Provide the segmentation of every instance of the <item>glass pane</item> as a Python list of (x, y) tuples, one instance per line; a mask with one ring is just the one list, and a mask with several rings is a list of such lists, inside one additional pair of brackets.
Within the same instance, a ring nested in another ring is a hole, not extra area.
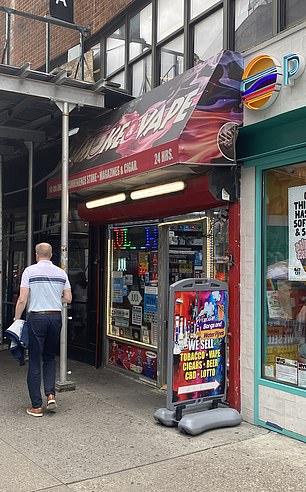
[[(194, 32), (194, 64), (204, 60), (215, 54), (221, 50), (223, 46), (223, 10), (221, 9), (216, 12), (202, 21), (195, 25)], [(203, 39), (205, 39), (205, 43), (203, 43)]]
[(156, 224), (152, 224), (145, 226), (137, 226), (115, 227), (111, 230), (112, 259), (111, 311), (107, 335), (157, 347), (157, 331), (158, 327), (157, 320), (158, 268), (158, 228)]
[(169, 226), (169, 284), (187, 278), (216, 278), (223, 281), (228, 281), (228, 210), (224, 208), (211, 211), (208, 216), (198, 220), (190, 220), (186, 222), (177, 223)]
[(71, 237), (69, 243), (69, 266), (68, 273), (72, 290), (73, 301), (69, 308), (68, 337), (69, 343), (76, 344), (87, 344), (87, 312), (88, 290), (88, 236), (84, 238)]
[(110, 36), (106, 39), (106, 54), (107, 76), (125, 64), (125, 29), (123, 25)]
[(168, 43), (161, 48), (161, 68), (160, 83), (163, 83), (174, 78), (176, 76), (183, 73), (183, 64), (184, 60), (183, 47), (183, 36), (180, 36), (169, 43)]
[(120, 85), (121, 88), (125, 88), (125, 72), (123, 71), (119, 73), (115, 75), (115, 76), (108, 79), (111, 82), (113, 82)]
[(131, 60), (136, 56), (142, 53), (151, 47), (152, 39), (152, 6), (151, 4), (139, 12), (136, 16), (132, 17), (130, 23), (130, 43), (129, 54)]
[(263, 259), (265, 280), (262, 304), (264, 308), (263, 317), (262, 343), (263, 351), (262, 376), (278, 382), (306, 388), (306, 238), (306, 231), (304, 227), (306, 212), (306, 163), (284, 167), (266, 171), (264, 175), (265, 186), (263, 226), (264, 252)]
[(300, 22), (306, 18), (306, 4), (305, 0), (286, 0), (285, 5), (285, 20), (286, 26), (288, 26), (295, 23)]
[(94, 79), (95, 81), (99, 80), (100, 76), (101, 65), (100, 52), (100, 43), (91, 48), (93, 57), (93, 73)]
[(151, 55), (144, 58), (137, 63), (133, 64), (132, 69), (133, 76), (132, 81), (132, 95), (137, 97), (151, 90), (152, 86), (151, 69), (152, 56)]
[(191, 19), (195, 17), (208, 9), (212, 6), (217, 3), (217, 0), (191, 0)]
[(236, 0), (235, 5), (235, 49), (238, 51), (242, 51), (272, 36), (272, 0), (251, 0), (247, 1), (243, 0)]
[(183, 0), (158, 0), (158, 14), (157, 37), (158, 42), (163, 39), (178, 29), (183, 26), (184, 12), (184, 4)]

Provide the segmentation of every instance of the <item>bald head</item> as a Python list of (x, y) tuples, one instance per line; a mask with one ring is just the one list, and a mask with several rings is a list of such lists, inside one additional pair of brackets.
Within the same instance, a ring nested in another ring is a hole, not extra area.
[(35, 249), (38, 261), (41, 259), (50, 260), (50, 259), (52, 256), (52, 246), (48, 243), (40, 243), (36, 245)]

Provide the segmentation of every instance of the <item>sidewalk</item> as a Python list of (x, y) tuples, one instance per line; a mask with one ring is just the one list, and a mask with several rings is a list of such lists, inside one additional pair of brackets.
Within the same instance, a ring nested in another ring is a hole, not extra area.
[(155, 423), (152, 417), (155, 409), (165, 405), (165, 394), (144, 384), (136, 382), (109, 369), (98, 370), (78, 362), (69, 362), (69, 368), (72, 372), (71, 379), (77, 383), (77, 391), (58, 394), (58, 410), (56, 414), (47, 414), (42, 418), (34, 418), (26, 415), (25, 408), (29, 404), (26, 385), (26, 367), (18, 367), (7, 351), (0, 352), (0, 492), (104, 492), (163, 491), (215, 490), (219, 492), (254, 491), (306, 491), (306, 445), (290, 439), (244, 423), (238, 427), (211, 431), (196, 437), (188, 437), (181, 434), (175, 429), (163, 427)]

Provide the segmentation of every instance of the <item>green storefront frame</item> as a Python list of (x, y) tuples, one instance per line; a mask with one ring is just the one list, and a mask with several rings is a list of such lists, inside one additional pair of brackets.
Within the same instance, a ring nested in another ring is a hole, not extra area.
[(245, 167), (255, 167), (255, 250), (254, 321), (254, 420), (255, 424), (299, 440), (306, 442), (306, 436), (269, 424), (259, 418), (259, 388), (263, 386), (305, 398), (306, 390), (301, 389), (266, 379), (262, 378), (262, 315), (262, 236), (263, 216), (262, 211), (263, 203), (263, 171), (292, 164), (306, 162), (306, 107), (268, 119), (262, 122), (247, 126), (240, 129), (237, 145), (237, 160)]

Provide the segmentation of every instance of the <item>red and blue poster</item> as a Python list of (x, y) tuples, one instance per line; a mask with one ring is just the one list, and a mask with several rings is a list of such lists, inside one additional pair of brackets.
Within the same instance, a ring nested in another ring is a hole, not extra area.
[(201, 398), (207, 398), (222, 397), (225, 392), (225, 375), (226, 371), (225, 350), (225, 344), (227, 316), (227, 290), (208, 290), (206, 291), (175, 291), (174, 296), (173, 345), (173, 369), (172, 392), (172, 402), (175, 404), (189, 400), (195, 400)]
[(118, 342), (111, 339), (109, 347), (109, 363), (127, 370), (139, 375), (142, 375), (150, 379), (157, 380), (157, 353), (138, 346), (138, 347), (125, 343)]

